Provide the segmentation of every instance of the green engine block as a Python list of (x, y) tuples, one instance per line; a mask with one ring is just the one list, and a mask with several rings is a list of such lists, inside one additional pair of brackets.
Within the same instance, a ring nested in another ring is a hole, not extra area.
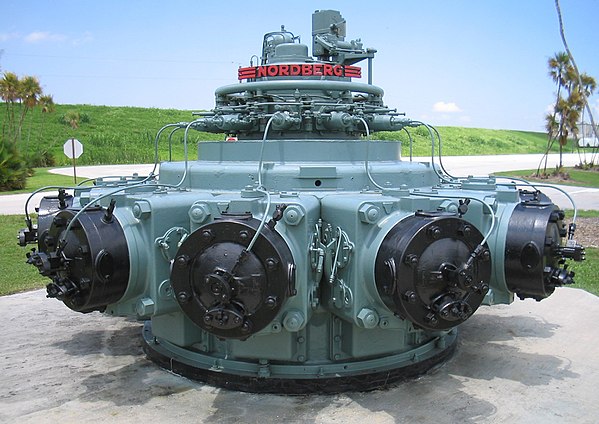
[[(42, 199), (37, 227), (30, 222), (20, 235), (21, 244), (37, 242), (38, 247), (27, 259), (51, 280), (46, 291), (75, 311), (130, 316), (146, 321), (143, 332), (145, 351), (152, 360), (174, 372), (233, 389), (263, 392), (300, 393), (374, 389), (423, 372), (453, 353), (459, 324), (470, 318), (479, 306), (513, 302), (514, 295), (542, 300), (559, 286), (573, 282), (564, 264), (567, 259), (584, 260), (584, 249), (573, 240), (574, 226), (566, 230), (563, 212), (544, 195), (522, 180), (502, 182), (492, 177), (456, 177), (449, 175), (433, 155), (438, 138), (433, 127), (408, 118), (383, 105), (383, 90), (372, 84), (372, 60), (376, 51), (345, 39), (345, 22), (338, 11), (324, 10), (313, 13), (313, 57), (295, 35), (283, 29), (265, 35), (260, 62), (238, 70), (239, 83), (217, 89), (215, 109), (197, 114), (195, 120), (164, 125), (155, 142), (183, 132), (186, 150), (190, 131), (215, 132), (215, 141), (199, 143), (197, 159), (162, 163), (148, 176), (97, 179), (94, 186), (79, 186)], [(420, 125), (430, 132), (433, 154), (430, 161), (419, 163), (401, 155), (401, 141), (374, 141), (373, 131), (408, 131)], [(362, 71), (355, 63), (368, 62), (368, 83), (356, 83)]]

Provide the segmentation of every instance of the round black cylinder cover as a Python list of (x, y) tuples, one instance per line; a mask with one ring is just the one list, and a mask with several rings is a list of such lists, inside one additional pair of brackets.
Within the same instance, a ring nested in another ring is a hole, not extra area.
[(540, 300), (552, 294), (556, 286), (568, 283), (551, 277), (561, 271), (560, 264), (561, 257), (558, 252), (562, 237), (567, 234), (563, 223), (564, 213), (544, 196), (539, 199), (530, 199), (522, 195), (522, 203), (518, 204), (510, 217), (506, 239), (505, 252), (505, 278), (509, 290), (515, 293), (521, 298), (529, 297)]
[(249, 252), (248, 247), (261, 222), (248, 215), (231, 218), (221, 218), (194, 231), (181, 245), (174, 260), (171, 276), (171, 282), (176, 298), (185, 314), (198, 326), (221, 338), (244, 339), (266, 327), (276, 316), (288, 297), (295, 294), (294, 281), (295, 265), (287, 243), (275, 230), (265, 225)]
[(69, 308), (79, 312), (104, 311), (107, 305), (120, 300), (128, 285), (130, 266), (128, 247), (122, 227), (114, 217), (107, 218), (104, 209), (97, 207), (87, 209), (77, 219), (65, 235), (65, 229), (78, 211), (71, 209), (60, 210), (54, 217), (48, 229), (41, 234), (38, 242), (39, 253), (35, 255), (35, 264), (43, 275), (49, 276), (53, 280), (47, 287), (48, 297), (55, 297), (64, 302)]
[(58, 212), (71, 206), (73, 200), (73, 196), (62, 192), (57, 195), (43, 197), (38, 208), (36, 209), (38, 214), (38, 233), (43, 238), (43, 234), (47, 232), (52, 224), (54, 216)]
[(441, 330), (453, 327), (468, 319), (480, 305), (489, 287), (491, 268), (491, 261), (487, 246), (479, 246), (484, 237), (474, 225), (452, 214), (419, 212), (399, 222), (391, 229), (384, 239), (378, 251), (375, 266), (375, 279), (378, 292), (387, 307), (394, 313), (404, 319), (410, 320), (418, 327), (431, 330)]

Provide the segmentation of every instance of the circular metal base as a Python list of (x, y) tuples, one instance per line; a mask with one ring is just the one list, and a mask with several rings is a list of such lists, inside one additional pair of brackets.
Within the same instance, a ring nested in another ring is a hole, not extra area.
[[(395, 383), (424, 374), (432, 368), (448, 360), (454, 352), (457, 344), (457, 329), (445, 336), (442, 341), (435, 339), (429, 344), (434, 347), (423, 352), (421, 347), (405, 353), (401, 356), (411, 359), (397, 362), (393, 365), (381, 365), (387, 358), (372, 360), (345, 362), (340, 364), (316, 366), (322, 371), (317, 375), (308, 371), (314, 367), (303, 364), (285, 365), (279, 366), (287, 371), (287, 376), (276, 372), (277, 365), (271, 367), (260, 362), (226, 361), (231, 367), (223, 366), (224, 360), (180, 347), (154, 337), (151, 332), (151, 323), (147, 321), (143, 331), (143, 349), (148, 358), (163, 368), (185, 377), (212, 385), (232, 390), (256, 393), (289, 394), (301, 395), (306, 394), (328, 394), (353, 391), (367, 391), (386, 388)], [(351, 370), (344, 373), (334, 372), (333, 367)], [(352, 373), (351, 368), (359, 370)]]

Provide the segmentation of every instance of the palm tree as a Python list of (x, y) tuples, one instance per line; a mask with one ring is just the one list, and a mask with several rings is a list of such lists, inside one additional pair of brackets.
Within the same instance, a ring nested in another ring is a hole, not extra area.
[[(590, 97), (597, 87), (597, 84), (594, 78), (589, 76), (585, 72), (581, 76), (580, 80), (583, 86), (584, 93), (587, 98)], [(584, 126), (585, 116), (585, 109), (583, 106), (581, 122)]]
[(13, 143), (14, 141), (13, 137), (15, 126), (14, 103), (19, 99), (19, 92), (20, 82), (18, 77), (15, 73), (9, 72), (5, 72), (2, 79), (0, 81), (0, 98), (4, 101), (6, 109), (6, 126), (3, 124), (3, 141), (6, 135)]
[(70, 110), (65, 113), (64, 118), (65, 122), (70, 125), (72, 129), (77, 129), (79, 126), (80, 118), (80, 114), (76, 111)]
[(570, 61), (567, 53), (563, 52), (559, 52), (553, 57), (548, 60), (549, 74), (552, 78), (554, 82), (558, 85), (558, 96), (563, 80), (564, 80), (570, 66)]
[(25, 117), (29, 110), (34, 108), (38, 103), (39, 98), (42, 94), (42, 90), (39, 82), (37, 78), (30, 76), (26, 76), (21, 79), (19, 86), (19, 94), (21, 105), (21, 112), (18, 127), (18, 135), (20, 140), (21, 130)]
[[(543, 172), (546, 173), (548, 155), (551, 150), (554, 142), (557, 138), (561, 127), (560, 123), (557, 119), (559, 108), (559, 104), (561, 97), (561, 91), (571, 75), (571, 66), (569, 56), (564, 52), (558, 52), (548, 60), (549, 75), (556, 84), (557, 89), (556, 98), (552, 113), (546, 115), (546, 126), (548, 137), (546, 150), (537, 170), (537, 176), (540, 174), (541, 164), (543, 164)], [(560, 146), (560, 159), (561, 157), (561, 144)], [(561, 158), (560, 160), (560, 168), (561, 166)]]
[(559, 124), (556, 118), (556, 114), (554, 111), (553, 113), (549, 113), (545, 116), (546, 124), (545, 128), (547, 133), (548, 137), (549, 140), (553, 140), (556, 136), (557, 132), (558, 132)]
[[(41, 140), (43, 139), (45, 119), (47, 114), (54, 113), (56, 108), (53, 99), (52, 95), (43, 95), (39, 97), (38, 106), (40, 107), (41, 117), (40, 134), (39, 139)], [(45, 149), (41, 156), (46, 156), (47, 152), (47, 149)], [(38, 141), (38, 153), (40, 153), (39, 148), (40, 144)]]
[[(546, 116), (546, 126), (548, 137), (548, 143), (544, 158), (544, 170), (546, 174), (547, 156), (556, 139), (559, 143), (560, 154), (559, 169), (563, 166), (562, 156), (563, 148), (571, 135), (575, 141), (578, 137), (578, 124), (585, 105), (585, 98), (591, 95), (596, 87), (596, 80), (585, 73), (579, 76), (571, 62), (568, 54), (560, 51), (548, 60), (549, 74), (557, 87), (556, 99), (552, 113)], [(536, 170), (539, 175), (541, 166)], [(563, 95), (562, 90), (566, 92), (566, 96)]]
[(597, 87), (597, 85), (596, 80), (592, 77), (585, 73), (584, 73), (582, 74), (581, 75), (581, 80), (586, 97), (590, 97)]
[[(560, 36), (564, 47), (568, 56), (571, 61), (573, 70), (580, 86), (584, 87), (586, 85), (582, 79), (582, 74), (579, 72), (578, 67), (566, 41), (565, 32), (559, 0), (555, 0), (556, 11), (558, 16)], [(582, 93), (583, 111), (586, 107), (586, 110), (590, 119), (591, 127), (594, 133), (595, 137), (599, 139), (599, 126), (596, 125), (594, 120), (592, 111), (589, 105), (588, 97), (583, 89)], [(598, 150), (595, 147), (591, 160), (591, 165), (593, 162)]]
[(5, 104), (5, 112), (6, 118), (3, 123), (2, 130), (2, 137), (0, 141), (0, 188), (23, 188), (26, 174), (26, 165), (21, 156), (17, 143), (20, 139), (23, 124), (28, 111), (36, 107), (42, 95), (42, 90), (39, 82), (36, 77), (26, 76), (21, 79), (13, 72), (4, 72), (0, 84), (0, 98)]
[(53, 99), (53, 95), (42, 95), (39, 99), (38, 104), (40, 108), (42, 119), (41, 124), (40, 135), (42, 135), (45, 121), (45, 117), (47, 114), (54, 113), (56, 108)]

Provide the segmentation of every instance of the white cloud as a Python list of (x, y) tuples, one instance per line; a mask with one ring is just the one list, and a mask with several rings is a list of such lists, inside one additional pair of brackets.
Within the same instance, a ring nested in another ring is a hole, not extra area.
[(31, 33), (24, 37), (24, 41), (30, 43), (34, 43), (48, 41), (64, 41), (66, 38), (66, 36), (60, 34), (56, 34), (44, 31), (37, 31)]
[(433, 111), (438, 112), (449, 113), (453, 113), (462, 112), (461, 108), (459, 108), (457, 104), (453, 102), (449, 102), (437, 101), (433, 106)]
[(5, 42), (19, 37), (19, 34), (17, 33), (0, 33), (0, 42)]

